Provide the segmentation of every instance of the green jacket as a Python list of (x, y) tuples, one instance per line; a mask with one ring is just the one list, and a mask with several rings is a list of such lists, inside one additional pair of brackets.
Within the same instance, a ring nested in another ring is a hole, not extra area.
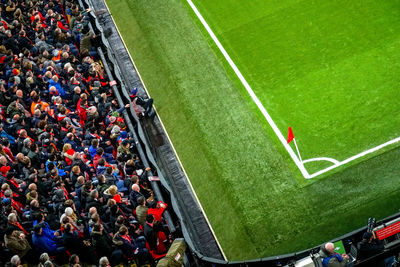
[(142, 225), (144, 225), (144, 222), (145, 224), (148, 208), (145, 206), (143, 206), (139, 205), (138, 207), (137, 205), (135, 212), (136, 210), (136, 217), (138, 222)]
[(17, 256), (22, 257), (26, 255), (26, 254), (31, 248), (27, 240), (25, 239), (20, 239), (20, 234), (24, 233), (21, 231), (15, 231), (9, 236), (5, 235), (4, 238), (6, 247), (13, 253), (19, 255)]

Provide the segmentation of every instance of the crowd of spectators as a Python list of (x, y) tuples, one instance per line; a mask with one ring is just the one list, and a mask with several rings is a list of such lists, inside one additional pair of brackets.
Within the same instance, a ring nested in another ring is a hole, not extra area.
[(90, 10), (82, 10), (75, 0), (0, 0), (0, 174), (1, 196), (0, 233), (1, 241), (0, 265), (18, 266), (22, 263), (37, 264), (41, 266), (54, 266), (54, 262), (69, 262), (70, 266), (81, 266), (80, 262), (105, 266), (114, 265), (124, 261), (136, 261), (139, 265), (146, 262), (153, 263), (154, 259), (166, 253), (171, 240), (163, 225), (162, 213), (167, 205), (154, 199), (148, 180), (149, 167), (143, 165), (137, 154), (135, 144), (127, 131), (122, 114), (127, 106), (120, 107), (115, 98), (93, 42), (95, 34), (89, 30), (88, 23)]

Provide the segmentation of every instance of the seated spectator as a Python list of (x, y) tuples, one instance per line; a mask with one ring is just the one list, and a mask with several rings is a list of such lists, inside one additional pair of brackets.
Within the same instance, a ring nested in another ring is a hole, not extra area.
[(107, 257), (102, 257), (101, 259), (100, 257), (99, 263), (99, 267), (111, 267), (111, 266)]
[(70, 143), (66, 143), (68, 144), (64, 144), (63, 149), (63, 155), (65, 158), (66, 163), (67, 165), (71, 165), (72, 161), (76, 159), (78, 156), (79, 155), (75, 152)]
[(379, 239), (376, 239), (375, 234), (369, 232), (365, 232), (363, 235), (363, 239), (357, 245), (358, 252), (357, 257), (360, 260), (362, 260), (370, 257), (384, 250), (384, 247), (382, 243)]
[(42, 253), (39, 257), (39, 262), (38, 267), (44, 267), (46, 262), (49, 262), (50, 260), (50, 256), (46, 253)]
[(325, 267), (337, 267), (346, 266), (349, 261), (349, 256), (345, 254), (339, 255), (341, 254), (336, 253), (335, 250), (334, 244), (329, 242), (322, 246), (319, 252), (320, 255), (322, 259), (322, 265)]
[(64, 227), (63, 231), (62, 238), (63, 245), (68, 252), (71, 253), (79, 253), (84, 250), (86, 251), (90, 250), (90, 242), (86, 240), (83, 240), (81, 236), (79, 236), (79, 234), (75, 229), (75, 228), (71, 223), (67, 223)]
[(21, 260), (19, 256), (17, 255), (15, 255), (11, 258), (10, 262), (10, 266), (13, 267), (17, 267), (21, 266)]
[(91, 207), (95, 207), (96, 208), (98, 212), (102, 212), (103, 207), (102, 206), (103, 198), (99, 198), (99, 194), (97, 190), (92, 190), (90, 193), (90, 194), (86, 201), (86, 206), (85, 210), (88, 211)]
[[(5, 234), (4, 239), (6, 247), (14, 254), (18, 255), (21, 258), (25, 257), (30, 250), (32, 249), (25, 235), (22, 231), (18, 231), (11, 228), (7, 228)], [(28, 259), (32, 261), (32, 258)]]
[(72, 254), (69, 259), (69, 267), (74, 267), (81, 266), (80, 261), (80, 259), (78, 255), (76, 254)]
[(92, 232), (91, 231), (92, 243), (93, 247), (94, 247), (98, 257), (103, 256), (105, 256), (110, 257), (113, 251), (113, 249), (111, 245), (112, 241), (108, 235), (104, 233), (104, 228), (102, 224), (98, 223), (97, 223), (93, 225)]
[(66, 248), (62, 246), (62, 241), (57, 239), (58, 235), (59, 236), (58, 232), (51, 231), (48, 227), (45, 231), (41, 224), (37, 224), (34, 228), (34, 232), (32, 238), (32, 242), (34, 246), (34, 248), (38, 253), (42, 253), (46, 252), (50, 255), (59, 255), (64, 253)]
[(129, 197), (131, 205), (135, 208), (138, 206), (138, 202), (136, 201), (140, 198), (138, 197), (144, 197), (142, 193), (140, 193), (140, 188), (138, 184), (133, 184), (132, 186), (132, 190)]
[(119, 229), (119, 231), (114, 235), (113, 239), (113, 243), (117, 248), (121, 250), (125, 258), (129, 259), (133, 259), (135, 257), (139, 257), (139, 259), (145, 258), (149, 255), (148, 254), (147, 250), (140, 250), (134, 239), (129, 235), (128, 228), (124, 225), (122, 225)]
[(8, 223), (7, 227), (10, 229), (23, 232), (26, 236), (27, 235), (30, 233), (18, 222), (18, 218), (16, 214), (14, 213), (10, 213), (8, 216)]
[[(363, 235), (363, 239), (357, 245), (358, 252), (357, 257), (358, 260), (364, 260), (368, 258), (372, 257), (377, 254), (384, 251), (384, 247), (382, 242), (378, 239), (376, 237), (375, 232), (365, 232)], [(394, 257), (390, 257), (381, 262), (381, 266), (391, 266), (394, 262), (395, 258)]]

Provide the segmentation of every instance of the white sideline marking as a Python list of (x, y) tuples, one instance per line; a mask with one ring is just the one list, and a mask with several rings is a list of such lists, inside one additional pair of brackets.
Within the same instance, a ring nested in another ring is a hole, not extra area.
[(213, 32), (196, 7), (191, 0), (186, 0), (191, 7), (219, 49), (238, 77), (253, 100), (267, 121), (270, 125), (277, 136), (297, 166), (300, 170), (304, 177), (308, 179), (310, 175), (304, 167), (302, 163), (294, 152), (292, 148), (288, 145), (285, 138), (280, 131), (256, 95), (239, 70), (226, 51)]
[[(346, 159), (340, 162), (334, 159), (325, 157), (308, 159), (303, 161), (299, 160), (297, 156), (294, 152), (292, 148), (287, 144), (286, 140), (254, 92), (239, 70), (207, 23), (201, 14), (191, 0), (187, 0), (188, 3), (219, 49), (235, 73), (238, 77), (249, 94), (275, 133), (303, 175), (305, 179), (310, 179), (322, 174), (356, 159), (362, 157), (366, 155), (374, 152), (382, 148), (400, 141), (400, 137), (397, 138), (375, 147), (362, 152), (356, 155)], [(320, 160), (326, 160), (335, 164), (331, 166), (316, 172), (310, 175), (304, 167), (304, 163)]]

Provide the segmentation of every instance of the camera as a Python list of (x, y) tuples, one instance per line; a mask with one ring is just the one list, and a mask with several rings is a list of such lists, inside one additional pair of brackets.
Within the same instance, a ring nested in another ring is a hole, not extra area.
[(370, 217), (369, 219), (368, 217), (367, 228), (367, 232), (372, 233), (374, 228), (376, 224), (376, 219), (372, 217)]

